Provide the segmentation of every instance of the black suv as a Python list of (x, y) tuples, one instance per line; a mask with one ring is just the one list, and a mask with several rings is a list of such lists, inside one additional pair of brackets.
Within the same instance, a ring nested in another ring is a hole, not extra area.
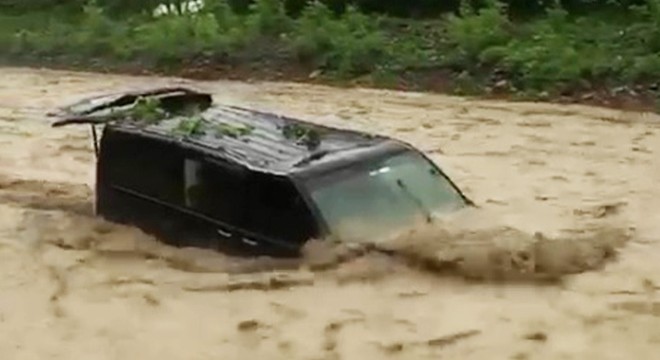
[[(391, 235), (420, 218), (430, 221), (435, 215), (473, 204), (436, 165), (412, 146), (393, 139), (358, 132), (335, 129), (277, 115), (234, 106), (214, 104), (210, 95), (187, 88), (158, 88), (89, 98), (62, 109), (53, 125), (91, 124), (97, 158), (95, 213), (111, 221), (134, 225), (172, 245), (212, 248), (231, 254), (297, 256), (303, 244), (308, 240), (332, 237), (342, 241), (362, 241)], [(99, 141), (96, 126), (104, 127)]]

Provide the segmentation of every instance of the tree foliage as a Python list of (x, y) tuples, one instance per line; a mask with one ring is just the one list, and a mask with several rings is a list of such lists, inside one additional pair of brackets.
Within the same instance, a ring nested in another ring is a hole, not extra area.
[[(204, 0), (206, 5), (201, 12), (152, 17), (151, 11), (156, 2), (125, 0), (0, 0), (0, 47), (5, 49), (0, 58), (16, 55), (36, 59), (59, 59), (64, 62), (86, 63), (93, 59), (113, 63), (139, 63), (141, 67), (180, 66), (189, 62), (237, 64), (280, 69), (284, 66), (295, 66), (311, 71), (310, 75), (349, 78), (368, 76), (385, 79), (417, 71), (449, 71), (465, 91), (472, 92), (498, 84), (515, 91), (550, 92), (607, 85), (618, 87), (631, 84), (660, 82), (660, 0), (508, 0), (504, 2), (499, 0), (427, 1), (308, 0)], [(419, 9), (438, 4), (455, 7), (435, 9), (444, 15), (432, 21), (404, 20), (372, 13), (404, 11), (407, 15), (416, 16)], [(59, 11), (31, 11), (19, 10), (30, 6), (40, 8), (51, 6)], [(24, 15), (1, 17), (14, 11)], [(76, 12), (75, 17), (62, 9)], [(116, 16), (122, 12), (131, 12), (125, 16)]]
[[(345, 0), (321, 0), (323, 4), (336, 13), (344, 12), (348, 7), (353, 7), (367, 13), (377, 13), (400, 17), (433, 17), (447, 13), (457, 13), (464, 2), (475, 8), (480, 8), (490, 2), (489, 0)], [(647, 0), (497, 0), (500, 4), (505, 5), (511, 15), (516, 16), (529, 16), (543, 13), (559, 1), (562, 7), (571, 13), (585, 13), (594, 11), (624, 9), (644, 4)], [(81, 9), (87, 0), (0, 0), (0, 9), (25, 11), (30, 10), (41, 10), (53, 7), (67, 7), (73, 9)], [(172, 4), (177, 4), (184, 0), (98, 0), (97, 4), (112, 13), (142, 12), (150, 11), (161, 3)], [(311, 3), (316, 0), (275, 0), (280, 2), (289, 15), (299, 15)], [(228, 0), (233, 10), (239, 13), (247, 13), (251, 7), (260, 0)]]

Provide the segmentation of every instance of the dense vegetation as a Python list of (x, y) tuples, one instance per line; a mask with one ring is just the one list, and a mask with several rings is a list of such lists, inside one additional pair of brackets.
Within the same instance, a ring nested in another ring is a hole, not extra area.
[(358, 78), (384, 84), (406, 83), (464, 93), (499, 92), (546, 96), (606, 89), (611, 92), (623, 91), (653, 94), (660, 80), (660, 0), (447, 0), (321, 0), (205, 0), (205, 7), (199, 12), (158, 16), (152, 14), (153, 9), (165, 0), (0, 0), (0, 44), (4, 61), (92, 65), (129, 65), (158, 70), (188, 67), (248, 66), (256, 72), (297, 71), (301, 74), (337, 79)]

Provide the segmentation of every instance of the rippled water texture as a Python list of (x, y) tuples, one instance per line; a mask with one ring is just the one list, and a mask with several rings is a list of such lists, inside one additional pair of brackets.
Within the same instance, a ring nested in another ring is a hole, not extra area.
[[(660, 179), (660, 117), (650, 114), (628, 113), (589, 107), (471, 100), (437, 95), (268, 83), (192, 82), (174, 79), (115, 76), (0, 67), (0, 357), (4, 359), (384, 359), (655, 359), (660, 348), (660, 188), (656, 185)], [(213, 93), (218, 101), (253, 106), (328, 124), (390, 135), (417, 145), (448, 172), (481, 208), (454, 215), (442, 223), (417, 227), (393, 241), (356, 249), (318, 241), (310, 242), (303, 260), (282, 262), (266, 259), (235, 259), (204, 250), (168, 248), (137, 230), (97, 220), (92, 215), (93, 154), (87, 127), (50, 129), (46, 112), (90, 94), (174, 83), (191, 84)]]

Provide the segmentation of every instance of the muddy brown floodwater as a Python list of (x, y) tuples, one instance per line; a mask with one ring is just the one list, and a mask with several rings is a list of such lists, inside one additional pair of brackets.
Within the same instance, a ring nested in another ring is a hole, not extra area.
[[(655, 359), (660, 348), (660, 165), (660, 117), (649, 114), (631, 113), (587, 107), (471, 100), (447, 96), (356, 89), (352, 90), (279, 83), (193, 82), (175, 79), (118, 76), (0, 67), (0, 357), (4, 359), (186, 359), (624, 359)], [(300, 264), (278, 264), (267, 259), (239, 260), (202, 250), (169, 248), (134, 229), (104, 222), (92, 216), (93, 155), (87, 127), (50, 129), (46, 112), (92, 93), (176, 83), (192, 85), (215, 94), (218, 101), (257, 107), (328, 124), (386, 134), (414, 143), (440, 164), (481, 208), (450, 218), (443, 224), (417, 229), (385, 245), (393, 256), (366, 249), (358, 253), (314, 241)]]

